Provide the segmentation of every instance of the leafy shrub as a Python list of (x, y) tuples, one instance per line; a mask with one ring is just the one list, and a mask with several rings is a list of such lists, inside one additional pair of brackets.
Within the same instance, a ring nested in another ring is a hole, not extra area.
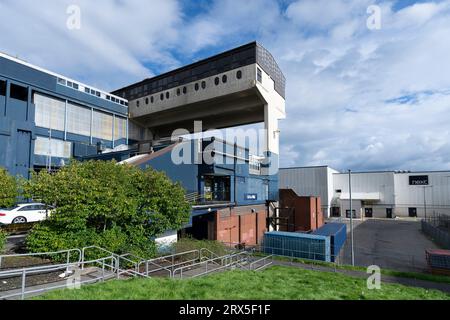
[(18, 185), (16, 179), (10, 175), (5, 169), (0, 167), (0, 208), (11, 207), (16, 203), (16, 198), (18, 195)]
[(6, 239), (7, 235), (5, 231), (4, 233), (4, 231), (0, 229), (0, 253), (3, 253), (6, 242)]
[(75, 161), (53, 174), (43, 171), (33, 175), (29, 182), (24, 184), (24, 190), (27, 196), (37, 199), (48, 205), (56, 206), (55, 210), (48, 219), (35, 226), (27, 238), (27, 248), (33, 252), (54, 251), (96, 245), (119, 254), (128, 252), (145, 257), (152, 256), (156, 250), (151, 238), (168, 230), (176, 230), (189, 221), (190, 205), (185, 201), (184, 190), (179, 184), (172, 183), (165, 174), (157, 172), (150, 168), (144, 170), (128, 165), (119, 165), (115, 162), (93, 161), (80, 163)]

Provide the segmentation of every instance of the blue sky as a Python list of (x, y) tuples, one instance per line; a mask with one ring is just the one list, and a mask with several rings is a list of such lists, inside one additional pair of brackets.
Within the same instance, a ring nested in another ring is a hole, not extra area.
[[(450, 40), (450, 0), (435, 1), (341, 0), (216, 0), (212, 1), (140, 0), (115, 1), (109, 0), (41, 0), (1, 0), (0, 5), (0, 29), (9, 31), (0, 34), (0, 50), (49, 69), (107, 90), (112, 90), (251, 41), (257, 40), (273, 53), (287, 78), (287, 119), (281, 122), (281, 157), (283, 166), (329, 165), (338, 169), (369, 170), (391, 169), (408, 170), (450, 169)], [(74, 3), (81, 8), (81, 30), (68, 30), (66, 8)], [(381, 30), (369, 30), (366, 25), (368, 6), (374, 4), (381, 8)]]

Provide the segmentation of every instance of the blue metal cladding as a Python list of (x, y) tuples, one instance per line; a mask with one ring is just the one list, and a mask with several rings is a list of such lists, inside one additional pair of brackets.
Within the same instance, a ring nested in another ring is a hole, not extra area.
[(317, 235), (330, 237), (331, 253), (331, 261), (334, 262), (336, 257), (339, 256), (340, 252), (342, 248), (345, 244), (347, 237), (347, 229), (346, 224), (342, 223), (328, 223), (323, 226), (312, 233), (313, 235)]
[(265, 233), (264, 237), (263, 246), (264, 253), (290, 257), (331, 262), (330, 237), (300, 233), (284, 232), (275, 231)]

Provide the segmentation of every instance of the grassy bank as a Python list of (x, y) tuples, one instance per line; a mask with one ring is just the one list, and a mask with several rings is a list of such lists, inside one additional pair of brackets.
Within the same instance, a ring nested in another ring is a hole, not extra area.
[(202, 278), (185, 280), (159, 279), (136, 279), (124, 281), (113, 281), (84, 287), (80, 290), (65, 290), (51, 292), (36, 299), (77, 300), (100, 300), (104, 299), (121, 300), (131, 299), (136, 300), (200, 299), (211, 300), (230, 299), (234, 300), (249, 299), (296, 299), (312, 299), (316, 300), (333, 299), (353, 300), (368, 299), (372, 300), (377, 299), (401, 300), (412, 299), (443, 299), (450, 300), (450, 295), (439, 291), (421, 289), (392, 284), (382, 284), (381, 290), (368, 290), (364, 279), (359, 279), (336, 273), (305, 270), (289, 267), (274, 266), (261, 272), (239, 271), (226, 272)]

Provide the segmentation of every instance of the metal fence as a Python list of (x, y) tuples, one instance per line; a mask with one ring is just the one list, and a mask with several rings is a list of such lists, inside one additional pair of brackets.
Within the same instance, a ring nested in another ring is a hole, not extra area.
[(441, 224), (442, 220), (430, 220), (426, 219), (428, 220), (423, 220), (421, 221), (421, 225), (422, 231), (430, 237), (438, 244), (444, 248), (446, 249), (450, 249), (450, 233), (448, 230), (447, 232), (445, 228), (440, 227), (440, 222)]
[[(331, 253), (331, 261), (325, 261), (323, 253), (318, 252), (316, 247), (298, 247), (300, 248), (284, 247), (282, 251), (278, 247), (273, 247), (269, 244), (249, 245), (245, 246), (235, 243), (226, 243), (226, 247), (237, 249), (244, 249), (262, 257), (269, 255), (275, 257), (277, 261), (283, 261), (291, 263), (299, 263), (312, 268), (316, 266), (325, 266), (332, 270), (347, 266), (351, 266), (350, 246), (348, 241), (337, 254)], [(419, 254), (413, 254), (406, 252), (393, 251), (388, 248), (381, 250), (375, 251), (371, 248), (367, 248), (359, 246), (354, 247), (355, 257), (355, 266), (366, 268), (370, 266), (375, 265), (383, 269), (404, 272), (429, 272), (427, 263), (425, 250)]]

